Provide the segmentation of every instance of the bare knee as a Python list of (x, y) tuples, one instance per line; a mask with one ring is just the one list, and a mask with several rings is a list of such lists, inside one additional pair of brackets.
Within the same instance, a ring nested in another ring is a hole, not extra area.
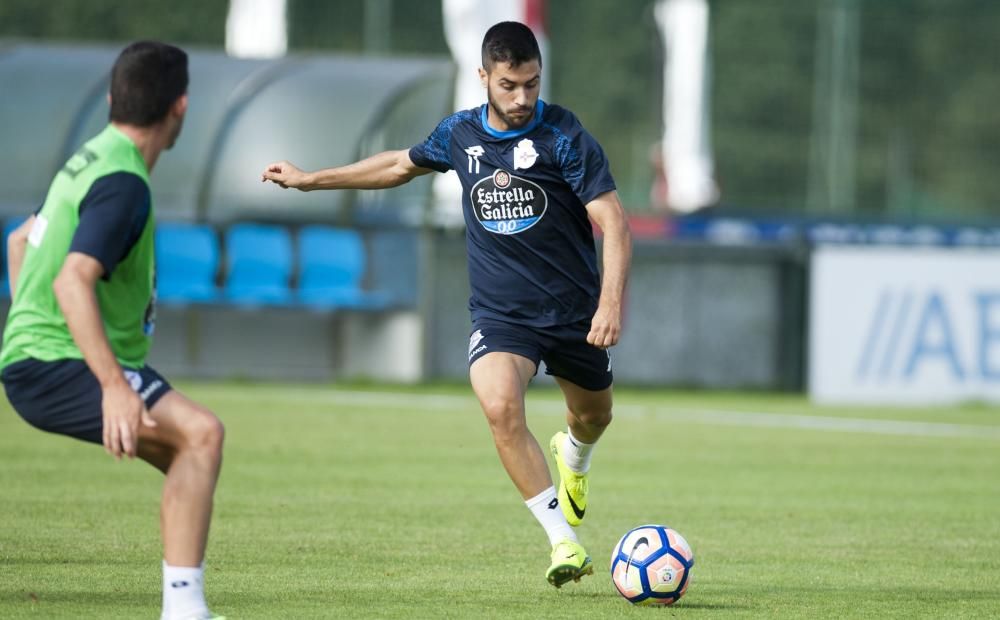
[(571, 414), (582, 423), (590, 427), (603, 429), (607, 427), (611, 422), (613, 418), (610, 402), (605, 405), (603, 404), (595, 406), (575, 406), (570, 409)]
[(221, 457), (222, 447), (225, 434), (223, 423), (208, 409), (197, 407), (186, 419), (182, 428), (187, 448), (214, 457)]
[(524, 431), (526, 427), (524, 416), (523, 405), (518, 401), (512, 399), (499, 397), (482, 402), (483, 410), (495, 439), (498, 442), (508, 441)]

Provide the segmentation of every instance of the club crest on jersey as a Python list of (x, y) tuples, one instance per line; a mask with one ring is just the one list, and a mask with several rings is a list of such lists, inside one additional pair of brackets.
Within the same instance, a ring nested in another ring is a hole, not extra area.
[(523, 139), (514, 149), (514, 169), (526, 169), (531, 167), (537, 159), (538, 155), (533, 146), (533, 141), (529, 139)]
[(518, 234), (531, 227), (541, 220), (547, 210), (547, 196), (540, 186), (526, 179), (511, 174), (505, 170), (497, 169), (491, 176), (481, 179), (471, 188), (470, 197), (475, 217), (487, 231), (498, 234)]

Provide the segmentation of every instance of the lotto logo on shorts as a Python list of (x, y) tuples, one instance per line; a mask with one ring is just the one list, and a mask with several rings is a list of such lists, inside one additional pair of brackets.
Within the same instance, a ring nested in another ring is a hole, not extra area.
[(469, 348), (469, 352), (470, 358), (473, 351), (478, 344), (484, 337), (481, 330), (477, 330), (470, 337)]
[(478, 354), (487, 349), (487, 345), (483, 344), (477, 347), (484, 337), (481, 330), (477, 330), (470, 336), (469, 351), (469, 359), (471, 359)]
[(124, 370), (123, 372), (126, 379), (132, 389), (137, 392), (141, 390), (143, 381), (141, 375), (137, 372), (133, 370)]
[(489, 177), (482, 179), (473, 186), (470, 194), (476, 218), (485, 229), (495, 234), (518, 234), (538, 223), (545, 214), (547, 207), (547, 196), (540, 186), (526, 179), (515, 176), (499, 168)]

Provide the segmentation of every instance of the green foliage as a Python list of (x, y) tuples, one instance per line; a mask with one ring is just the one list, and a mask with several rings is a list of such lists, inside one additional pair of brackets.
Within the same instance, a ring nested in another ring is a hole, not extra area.
[(866, 107), (861, 134), (871, 163), (864, 171), (863, 202), (878, 205), (891, 171), (881, 175), (877, 152), (895, 139), (904, 143), (914, 187), (910, 194), (891, 196), (886, 205), (888, 210), (915, 215), (954, 213), (969, 215), (997, 214), (1000, 203), (1000, 178), (994, 173), (1000, 164), (1000, 109), (992, 103), (1000, 89), (1000, 78), (994, 68), (997, 57), (996, 31), (1000, 28), (1000, 6), (988, 2), (965, 0), (945, 4), (931, 0), (913, 1), (907, 12), (886, 3), (871, 3), (865, 7), (864, 21), (866, 32), (861, 55), (868, 61), (862, 67), (862, 100)]
[(971, 219), (998, 215), (1000, 179), (994, 172), (1000, 164), (1000, 109), (992, 103), (1000, 87), (1000, 79), (994, 69), (998, 50), (995, 34), (1000, 26), (1000, 6), (988, 0), (963, 0), (945, 3), (934, 0), (879, 1), (839, 0), (764, 1), (716, 0), (712, 2), (713, 128), (718, 171), (725, 203), (762, 209), (802, 210), (808, 190), (810, 150), (816, 137), (816, 90), (819, 29), (832, 8), (853, 3), (859, 11), (859, 69), (856, 88), (858, 120), (854, 170), (856, 175), (855, 212), (901, 218)]
[(816, 34), (816, 2), (812, 0), (797, 2), (746, 2), (739, 0), (719, 0), (712, 4), (710, 39), (712, 62), (712, 128), (718, 179), (725, 203), (745, 207), (794, 210), (803, 208), (807, 188), (811, 128), (814, 61), (813, 56)]
[[(882, 217), (966, 219), (995, 217), (1000, 211), (1000, 106), (995, 105), (1000, 79), (996, 69), (1000, 7), (994, 0), (711, 0), (711, 118), (717, 173), (725, 205), (756, 210), (803, 211), (807, 202), (816, 152), (829, 102), (815, 100), (825, 94), (818, 55), (834, 8), (849, 5), (858, 9), (858, 71), (852, 87), (858, 112), (853, 159), (853, 213)], [(625, 202), (632, 209), (645, 209), (652, 172), (649, 153), (662, 131), (662, 51), (652, 12), (653, 0), (548, 0), (550, 99), (572, 109), (605, 147)], [(122, 0), (6, 0), (0, 3), (0, 37), (121, 41), (144, 37), (214, 46), (223, 44), (226, 0), (173, 0), (169, 2), (126, 2)], [(289, 37), (292, 50), (360, 53), (379, 49), (365, 39), (366, 25), (383, 9), (389, 32), (378, 31), (383, 54), (448, 54), (439, 0), (289, 0)]]
[[(800, 397), (617, 390), (615, 420), (595, 452), (588, 517), (578, 532), (596, 563), (595, 575), (557, 591), (546, 584), (547, 541), (503, 471), (468, 386), (355, 391), (302, 385), (196, 384), (181, 389), (217, 412), (227, 425), (226, 452), (209, 547), (206, 591), (213, 610), (237, 618), (601, 618), (679, 616), (699, 618), (994, 618), (1000, 599), (995, 577), (1000, 569), (999, 411), (985, 407), (881, 410), (813, 408)], [(161, 476), (144, 463), (114, 463), (100, 448), (33, 430), (0, 404), (0, 618), (156, 617), (160, 602), (160, 544), (156, 528)], [(694, 581), (677, 608), (655, 612), (631, 607), (615, 593), (606, 570), (612, 547), (625, 530), (645, 522), (664, 522), (684, 534), (696, 553)], [(979, 437), (865, 434), (795, 428), (801, 417), (908, 420), (988, 427)], [(529, 422), (542, 440), (564, 427), (564, 407), (554, 391), (535, 388), (528, 396)], [(760, 426), (754, 412), (769, 412), (788, 425)], [(721, 412), (730, 412), (729, 424), (718, 424)]]
[[(343, 52), (361, 53), (366, 50), (365, 33), (365, 19), (371, 19), (378, 1), (367, 2), (363, 0), (340, 0), (334, 3), (327, 0), (289, 0), (289, 45), (298, 50), (333, 50)], [(449, 54), (448, 48), (444, 39), (441, 0), (396, 0), (382, 3), (388, 13), (389, 31), (386, 37), (389, 54)]]
[(660, 39), (653, 19), (652, 2), (645, 0), (627, 0), (616, 2), (604, 0), (575, 0), (548, 3), (549, 55), (550, 100), (570, 108), (604, 147), (624, 202), (632, 208), (647, 208), (652, 170), (649, 153), (661, 137), (662, 55)]
[(127, 41), (139, 39), (157, 39), (175, 43), (199, 44), (220, 46), (224, 43), (225, 25), (228, 4), (227, 0), (171, 0), (167, 2), (137, 2), (117, 0), (3, 0), (0, 4), (0, 37), (39, 38), (72, 41)]

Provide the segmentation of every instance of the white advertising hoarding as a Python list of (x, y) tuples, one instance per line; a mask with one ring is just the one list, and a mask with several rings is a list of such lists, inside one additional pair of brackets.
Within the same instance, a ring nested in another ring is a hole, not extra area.
[(816, 248), (811, 258), (809, 358), (809, 390), (812, 400), (822, 403), (935, 404), (980, 400), (1000, 403), (1000, 250), (932, 248), (899, 248), (831, 246)]

